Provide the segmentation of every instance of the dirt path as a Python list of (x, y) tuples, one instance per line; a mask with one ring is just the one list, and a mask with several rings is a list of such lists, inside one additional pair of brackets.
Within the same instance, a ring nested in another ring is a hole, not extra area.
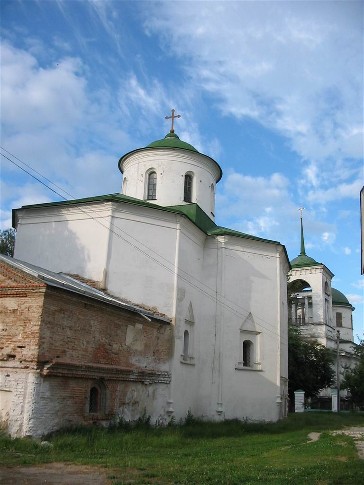
[(359, 458), (364, 460), (364, 427), (354, 427), (350, 428), (345, 429), (332, 432), (333, 435), (344, 434), (353, 438), (355, 444), (357, 449)]
[[(330, 434), (335, 435), (343, 434), (352, 437), (356, 446), (358, 453), (359, 458), (364, 460), (364, 427), (353, 427), (331, 432)], [(321, 433), (316, 432), (312, 432), (308, 434), (308, 439), (309, 439), (308, 443), (317, 441), (321, 437)]]
[(39, 485), (43, 484), (54, 485), (109, 485), (113, 482), (111, 478), (112, 474), (110, 470), (104, 471), (96, 467), (88, 466), (81, 466), (62, 463), (52, 463), (37, 466), (21, 467), (12, 467), (0, 468), (0, 481), (1, 485)]

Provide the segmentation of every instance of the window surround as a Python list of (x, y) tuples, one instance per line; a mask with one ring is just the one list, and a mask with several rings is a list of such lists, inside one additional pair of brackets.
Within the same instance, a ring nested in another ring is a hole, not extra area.
[[(235, 367), (236, 370), (257, 371), (262, 371), (262, 364), (259, 359), (260, 349), (260, 336), (261, 332), (250, 330), (246, 330), (240, 329), (240, 358)], [(249, 350), (250, 356), (250, 365), (246, 365), (246, 360), (247, 356), (245, 355)], [(247, 344), (249, 346), (247, 349)]]
[(344, 326), (342, 325), (343, 321), (343, 314), (340, 312), (336, 312), (336, 327), (340, 327)]
[(157, 173), (155, 169), (154, 168), (150, 168), (146, 173), (145, 180), (145, 200), (157, 200)]
[(186, 317), (184, 321), (183, 339), (183, 343), (182, 352), (180, 358), (180, 362), (183, 364), (195, 365), (194, 350), (194, 325), (195, 325), (193, 312), (192, 303), (190, 303), (188, 308)]
[(91, 416), (97, 417), (105, 415), (106, 403), (106, 389), (105, 385), (100, 379), (91, 383), (88, 390), (87, 403), (87, 413)]
[(194, 174), (191, 172), (186, 172), (184, 176), (184, 194), (183, 201), (188, 203), (192, 203), (193, 196)]

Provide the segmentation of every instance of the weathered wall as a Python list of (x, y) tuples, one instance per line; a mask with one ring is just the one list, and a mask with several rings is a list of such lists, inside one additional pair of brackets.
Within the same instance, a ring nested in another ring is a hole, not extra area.
[(166, 368), (171, 354), (171, 326), (167, 323), (150, 322), (140, 315), (136, 313), (118, 308), (84, 297), (48, 287), (46, 293), (45, 303), (42, 316), (39, 350), (39, 359), (40, 363), (56, 360), (84, 364), (89, 363), (142, 368)]
[[(139, 314), (115, 307), (66, 291), (40, 284), (37, 288), (15, 288), (13, 271), (10, 279), (5, 275), (3, 267), (0, 291), (0, 330), (1, 334), (0, 355), (0, 419), (13, 436), (33, 435), (40, 436), (64, 426), (98, 421), (109, 422), (116, 417), (122, 416), (126, 419), (136, 419), (145, 412), (155, 420), (165, 420), (170, 377), (169, 366), (172, 349), (173, 331), (169, 324), (156, 320), (148, 321)], [(90, 388), (96, 384), (103, 388), (103, 407), (96, 413), (89, 413)]]

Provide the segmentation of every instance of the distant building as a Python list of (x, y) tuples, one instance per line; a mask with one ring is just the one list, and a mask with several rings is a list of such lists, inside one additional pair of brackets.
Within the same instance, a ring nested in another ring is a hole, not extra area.
[[(339, 364), (341, 376), (348, 367), (352, 367), (355, 363), (354, 352), (355, 345), (353, 335), (353, 322), (352, 313), (355, 309), (350, 303), (343, 293), (331, 286), (334, 275), (323, 263), (319, 263), (307, 255), (305, 249), (303, 224), (301, 216), (301, 250), (299, 255), (291, 261), (291, 270), (289, 274), (288, 292), (289, 296), (289, 324), (299, 326), (302, 336), (310, 340), (314, 340), (326, 347), (335, 351), (335, 360), (339, 344)], [(328, 395), (329, 389), (321, 394)]]
[[(13, 210), (14, 226), (17, 230), (15, 261), (3, 260), (1, 326), (3, 334), (8, 336), (0, 350), (0, 403), (0, 416), (14, 435), (41, 435), (63, 426), (99, 420), (104, 423), (118, 418), (135, 419), (145, 413), (155, 422), (166, 423), (173, 418), (182, 419), (190, 411), (196, 416), (213, 420), (227, 418), (274, 421), (286, 415), (287, 406), (287, 327), (288, 313), (286, 279), (290, 267), (285, 248), (282, 244), (218, 226), (214, 223), (215, 205), (215, 188), (223, 173), (217, 162), (183, 141), (172, 130), (165, 138), (124, 155), (118, 163), (123, 175), (123, 194), (114, 194), (69, 201), (27, 206)], [(90, 282), (101, 291), (97, 299), (89, 286), (83, 294), (69, 278), (63, 283), (66, 274)], [(26, 281), (31, 274), (38, 289), (14, 288), (13, 280)], [(36, 328), (30, 337), (27, 328)]]

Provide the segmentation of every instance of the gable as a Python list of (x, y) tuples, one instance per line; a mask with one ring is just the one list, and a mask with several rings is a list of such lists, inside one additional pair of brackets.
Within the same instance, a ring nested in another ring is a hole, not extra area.
[(249, 313), (243, 322), (240, 328), (241, 331), (253, 332), (257, 332), (255, 321), (251, 312), (249, 312)]

